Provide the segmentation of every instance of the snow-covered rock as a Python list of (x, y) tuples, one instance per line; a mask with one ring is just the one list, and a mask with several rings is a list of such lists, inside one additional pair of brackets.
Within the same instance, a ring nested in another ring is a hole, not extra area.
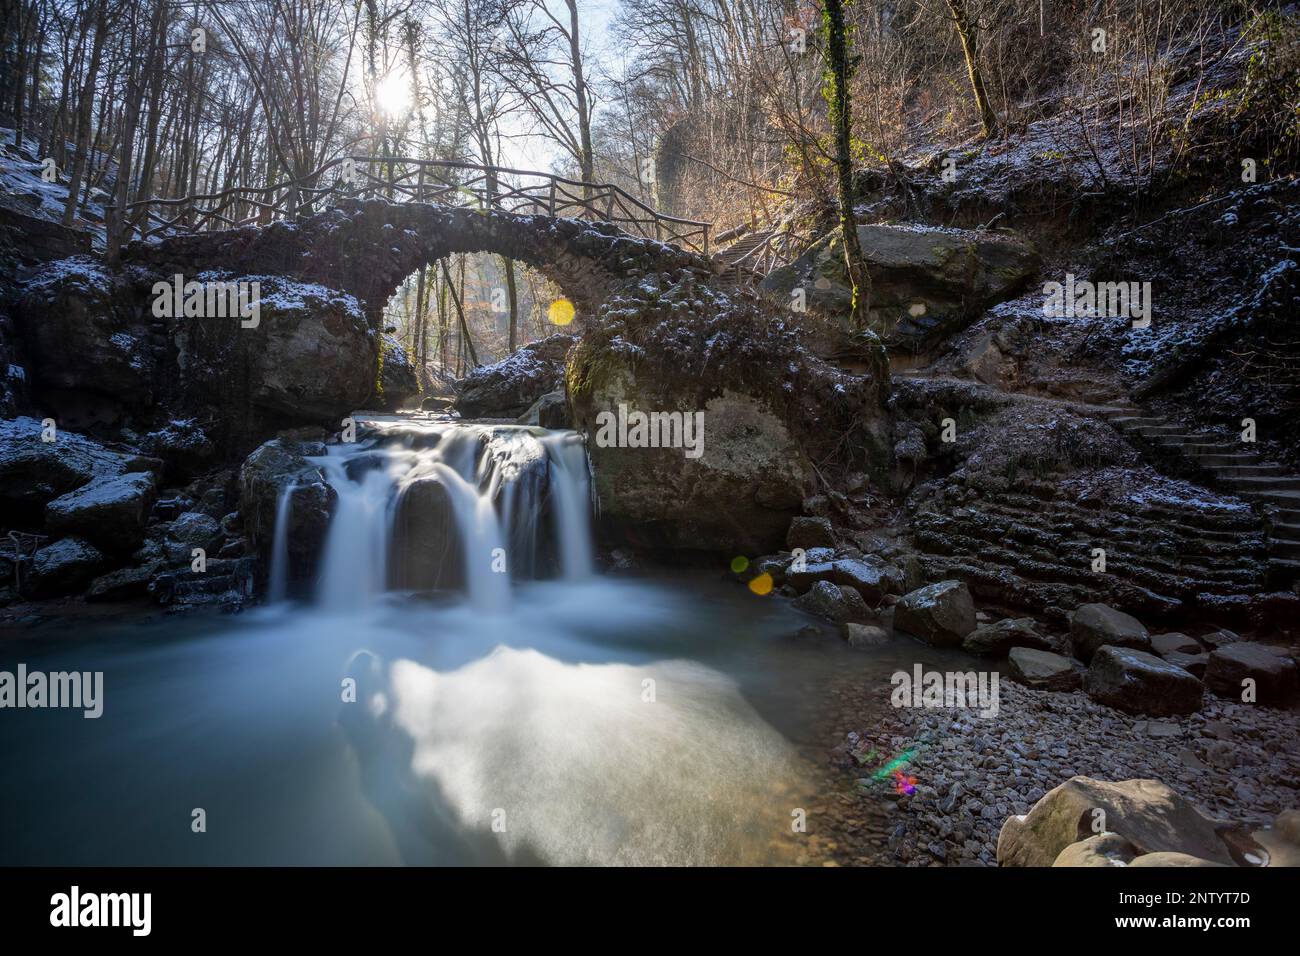
[(96, 477), (110, 478), (133, 472), (150, 470), (156, 463), (132, 454), (117, 452), (81, 435), (60, 429), (54, 424), (51, 431), (40, 421), (29, 417), (21, 417), (10, 420), (0, 420), (0, 524), (12, 527), (31, 527), (39, 524), (46, 505), (55, 498), (80, 487)]
[(905, 595), (895, 607), (894, 625), (896, 629), (917, 637), (935, 646), (957, 647), (977, 626), (975, 608), (967, 585), (962, 581), (948, 580), (922, 587)]
[[(1039, 254), (1027, 240), (1009, 232), (979, 232), (912, 224), (872, 224), (857, 227), (871, 280), (870, 311), (872, 325), (888, 346), (921, 345), (965, 327), (992, 305), (1013, 295), (1038, 272)], [(816, 243), (794, 262), (772, 273), (762, 284), (766, 290), (787, 300), (795, 289), (803, 289), (808, 305), (833, 316), (847, 317), (852, 298), (839, 234), (836, 230)]]
[(1205, 686), (1216, 695), (1242, 701), (1247, 679), (1253, 682), (1256, 702), (1262, 705), (1278, 707), (1289, 705), (1297, 690), (1297, 666), (1294, 660), (1275, 652), (1266, 646), (1250, 642), (1240, 642), (1223, 645), (1210, 653), (1205, 672)]
[(1081, 606), (1071, 615), (1070, 636), (1075, 656), (1086, 663), (1090, 661), (1097, 650), (1104, 645), (1133, 648), (1145, 651), (1151, 648), (1148, 631), (1137, 618), (1102, 603), (1089, 603)]
[(153, 474), (148, 472), (135, 472), (113, 477), (98, 477), (77, 489), (51, 501), (45, 508), (45, 527), (53, 533), (82, 536), (107, 551), (130, 551), (138, 547), (143, 540), (145, 528), (156, 493), (156, 483)]
[(1084, 680), (1084, 689), (1093, 699), (1123, 711), (1157, 716), (1191, 714), (1200, 709), (1203, 693), (1202, 683), (1184, 669), (1144, 651), (1126, 647), (1106, 645), (1096, 650)]
[(152, 403), (157, 386), (157, 363), (148, 328), (132, 306), (131, 295), (121, 280), (92, 258), (77, 257), (43, 265), (35, 277), (24, 285), (16, 305), (16, 315), (27, 349), (35, 385), (38, 389), (90, 393), (102, 399), (132, 407), (143, 407)]
[(576, 339), (567, 334), (555, 334), (545, 339), (526, 345), (504, 360), (472, 371), (460, 384), (455, 407), (464, 418), (518, 418), (544, 395), (562, 386), (566, 355)]
[(103, 554), (87, 541), (76, 537), (67, 537), (38, 549), (35, 554), (25, 582), (25, 594), (34, 598), (51, 598), (75, 593), (81, 590), (98, 574), (103, 570), (106, 562)]

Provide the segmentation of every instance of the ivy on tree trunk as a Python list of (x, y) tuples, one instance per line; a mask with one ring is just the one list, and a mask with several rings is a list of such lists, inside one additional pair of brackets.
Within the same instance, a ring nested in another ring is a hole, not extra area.
[(840, 227), (847, 273), (852, 289), (850, 324), (853, 329), (869, 337), (877, 358), (875, 376), (881, 391), (888, 389), (888, 363), (883, 347), (869, 326), (870, 278), (862, 251), (856, 223), (851, 126), (850, 84), (856, 64), (850, 50), (851, 42), (850, 29), (845, 22), (845, 8), (850, 0), (823, 0), (822, 37), (825, 47), (823, 94), (827, 102), (834, 140)]

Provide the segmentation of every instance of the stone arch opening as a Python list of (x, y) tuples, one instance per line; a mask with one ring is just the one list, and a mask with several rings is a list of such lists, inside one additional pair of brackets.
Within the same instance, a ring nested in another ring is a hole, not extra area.
[(403, 280), (384, 306), (382, 319), (385, 342), (397, 342), (409, 357), (423, 393), (445, 394), (451, 380), (463, 377), (477, 365), (489, 365), (506, 358), (518, 349), (556, 333), (570, 333), (583, 321), (570, 290), (524, 262), (491, 252), (457, 254), (419, 268)]

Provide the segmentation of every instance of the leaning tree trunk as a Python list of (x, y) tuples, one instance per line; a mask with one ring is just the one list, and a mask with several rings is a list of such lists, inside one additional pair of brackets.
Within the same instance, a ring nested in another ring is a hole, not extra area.
[(964, 0), (946, 0), (962, 45), (970, 82), (985, 138), (995, 135), (997, 124), (996, 117), (991, 107), (983, 82), (977, 59), (977, 28), (973, 26), (968, 19)]
[(835, 164), (837, 173), (839, 217), (846, 267), (852, 290), (850, 317), (851, 327), (873, 342), (875, 355), (873, 374), (881, 397), (887, 393), (889, 380), (887, 355), (878, 338), (869, 328), (870, 278), (860, 244), (855, 213), (855, 191), (853, 181), (850, 87), (854, 64), (850, 49), (850, 37), (845, 20), (843, 0), (824, 0), (822, 27), (826, 53), (823, 94), (827, 102), (835, 146)]
[(853, 72), (842, 0), (825, 0), (823, 22), (827, 56), (823, 92), (827, 101), (834, 140), (838, 190), (839, 216), (847, 270), (852, 289), (851, 324), (856, 330), (868, 325), (868, 307), (870, 292), (870, 279), (865, 266), (856, 226), (852, 160), (851, 111), (849, 84)]

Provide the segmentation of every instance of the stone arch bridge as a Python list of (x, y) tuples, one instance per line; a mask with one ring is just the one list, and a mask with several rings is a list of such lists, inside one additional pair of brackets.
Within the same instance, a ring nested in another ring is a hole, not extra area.
[(489, 252), (520, 261), (553, 280), (581, 313), (590, 314), (616, 287), (647, 274), (715, 276), (713, 263), (700, 252), (629, 235), (611, 223), (418, 202), (396, 202), (384, 199), (347, 199), (321, 212), (264, 226), (248, 225), (229, 230), (181, 234), (128, 244), (120, 256), (123, 267), (140, 267), (153, 274), (193, 276), (210, 270), (237, 275), (275, 275), (318, 284), (356, 296), (376, 328), (385, 304), (406, 278), (418, 269), (455, 253)]

